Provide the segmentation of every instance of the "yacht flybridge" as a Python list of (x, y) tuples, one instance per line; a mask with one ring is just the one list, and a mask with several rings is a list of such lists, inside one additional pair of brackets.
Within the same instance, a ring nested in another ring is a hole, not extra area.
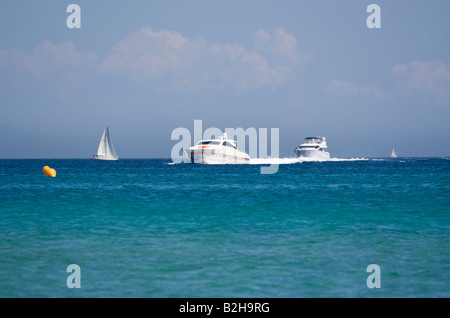
[(307, 137), (300, 146), (294, 149), (294, 151), (297, 157), (315, 158), (320, 159), (330, 159), (330, 153), (325, 151), (326, 147), (327, 149), (326, 138), (324, 137)]
[(238, 150), (236, 141), (228, 138), (227, 134), (225, 131), (222, 136), (216, 139), (203, 140), (199, 141), (196, 145), (191, 147), (187, 150), (185, 152), (191, 163), (208, 164), (242, 164), (249, 163), (251, 157), (246, 153)]

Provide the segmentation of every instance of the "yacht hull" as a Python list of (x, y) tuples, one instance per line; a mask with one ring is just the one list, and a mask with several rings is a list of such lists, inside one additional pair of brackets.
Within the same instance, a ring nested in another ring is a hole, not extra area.
[(202, 164), (245, 164), (249, 163), (250, 159), (248, 155), (237, 151), (235, 152), (231, 152), (216, 150), (210, 150), (196, 149), (194, 150), (190, 150), (186, 152), (189, 159), (191, 163)]
[(297, 157), (309, 158), (324, 159), (330, 159), (330, 153), (318, 150), (312, 149), (307, 149), (309, 150), (301, 149), (303, 150), (296, 149), (294, 151)]
[(119, 159), (117, 158), (109, 158), (105, 157), (93, 156), (93, 159), (96, 160), (112, 161), (116, 161)]

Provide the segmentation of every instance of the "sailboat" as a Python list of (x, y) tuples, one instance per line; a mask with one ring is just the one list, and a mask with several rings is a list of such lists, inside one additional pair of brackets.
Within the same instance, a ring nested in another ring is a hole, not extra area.
[(391, 158), (397, 158), (397, 154), (395, 152), (394, 148), (392, 149)]
[(118, 157), (115, 151), (109, 132), (109, 128), (107, 127), (106, 127), (103, 133), (98, 147), (97, 154), (93, 155), (93, 159), (102, 160), (118, 160)]

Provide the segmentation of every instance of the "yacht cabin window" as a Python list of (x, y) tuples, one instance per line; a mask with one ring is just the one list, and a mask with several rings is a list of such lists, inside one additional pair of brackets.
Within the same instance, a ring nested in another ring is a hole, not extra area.
[(227, 146), (235, 149), (237, 148), (232, 144), (228, 142), (224, 141), (226, 142), (223, 142), (223, 146)]
[(218, 145), (221, 143), (218, 141), (201, 141), (200, 140), (199, 145)]

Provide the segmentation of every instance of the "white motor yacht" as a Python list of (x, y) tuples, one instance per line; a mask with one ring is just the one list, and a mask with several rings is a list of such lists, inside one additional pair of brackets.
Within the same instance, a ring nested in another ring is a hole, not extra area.
[(203, 140), (199, 141), (196, 145), (191, 147), (187, 150), (185, 152), (191, 163), (208, 164), (242, 164), (249, 163), (251, 157), (246, 153), (238, 150), (236, 141), (228, 138), (227, 134), (225, 131), (222, 136), (217, 139)]
[(294, 151), (297, 157), (313, 158), (322, 159), (330, 159), (330, 153), (325, 151), (326, 147), (327, 149), (326, 138), (324, 137), (307, 137), (301, 145), (294, 149)]

